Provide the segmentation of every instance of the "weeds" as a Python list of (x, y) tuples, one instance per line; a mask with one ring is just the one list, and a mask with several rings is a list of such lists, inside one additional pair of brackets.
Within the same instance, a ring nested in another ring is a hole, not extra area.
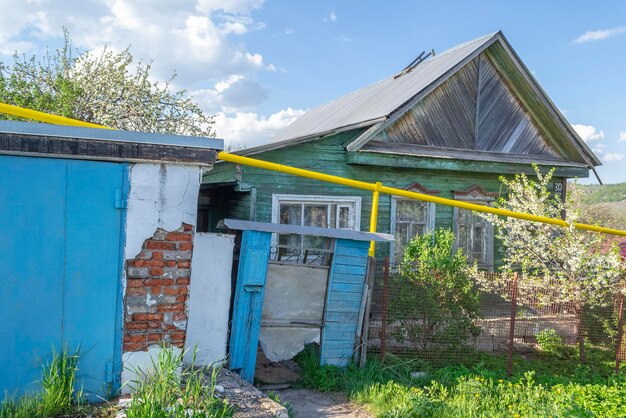
[(42, 418), (73, 414), (80, 411), (83, 400), (82, 390), (75, 391), (76, 375), (78, 369), (79, 349), (72, 355), (65, 349), (59, 353), (53, 349), (51, 361), (43, 366), (42, 381), (41, 379), (42, 392), (38, 394), (25, 394), (21, 398), (9, 397), (0, 405), (0, 418)]
[[(351, 365), (344, 369), (328, 366), (319, 366), (312, 358), (317, 354), (313, 348), (307, 348), (308, 352), (300, 355), (297, 359), (303, 371), (302, 385), (321, 390), (339, 390), (345, 392), (352, 401), (366, 405), (377, 417), (448, 417), (452, 416), (475, 417), (537, 417), (548, 416), (613, 417), (626, 416), (626, 377), (612, 377), (609, 367), (595, 369), (587, 364), (571, 368), (571, 361), (566, 361), (559, 355), (550, 356), (546, 353), (535, 360), (516, 358), (513, 377), (507, 377), (504, 362), (497, 357), (476, 353), (468, 353), (468, 359), (475, 355), (474, 361), (464, 365), (454, 365), (438, 368), (423, 360), (402, 360), (389, 355), (383, 364), (373, 358), (362, 368)], [(411, 371), (421, 371), (429, 373), (424, 377), (412, 378)], [(604, 354), (596, 349), (592, 350), (599, 363)]]
[(215, 397), (217, 370), (213, 369), (208, 380), (202, 369), (194, 367), (193, 363), (183, 369), (183, 352), (176, 354), (171, 347), (163, 347), (159, 352), (158, 357), (152, 360), (152, 366), (149, 371), (138, 368), (133, 370), (138, 379), (131, 382), (134, 390), (133, 397), (129, 407), (126, 412), (128, 418), (183, 418), (230, 417), (233, 413), (232, 407), (225, 400), (221, 400)]

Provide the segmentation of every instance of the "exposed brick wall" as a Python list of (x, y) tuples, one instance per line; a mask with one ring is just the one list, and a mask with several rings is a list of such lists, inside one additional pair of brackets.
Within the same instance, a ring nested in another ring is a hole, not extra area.
[(186, 302), (188, 297), (193, 241), (193, 226), (184, 223), (178, 230), (170, 232), (158, 228), (154, 236), (144, 242), (143, 249), (135, 258), (126, 261), (126, 282), (124, 336), (124, 352), (146, 351), (149, 347), (164, 342), (183, 348), (186, 336), (187, 316)]

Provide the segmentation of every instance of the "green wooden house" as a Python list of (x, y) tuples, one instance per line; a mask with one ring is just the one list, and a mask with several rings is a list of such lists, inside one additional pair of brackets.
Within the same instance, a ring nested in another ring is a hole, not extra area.
[[(460, 200), (489, 204), (501, 193), (499, 176), (532, 171), (532, 163), (556, 170), (554, 191), (565, 193), (566, 178), (586, 177), (600, 162), (548, 97), (514, 51), (502, 33), (498, 32), (459, 45), (439, 54), (422, 55), (399, 73), (309, 111), (265, 145), (236, 152), (259, 159), (346, 177)], [(199, 228), (213, 231), (219, 219), (234, 218), (256, 221), (368, 230), (372, 193), (231, 163), (218, 163), (213, 170), (205, 174), (200, 199)], [(499, 262), (492, 226), (470, 212), (432, 204), (380, 195), (378, 231), (394, 234), (397, 241), (389, 247), (378, 246), (377, 256), (388, 254), (397, 261), (406, 242), (415, 235), (441, 226), (455, 230), (458, 245), (484, 268), (491, 268)], [(277, 237), (274, 244), (287, 248), (320, 246), (304, 237)]]

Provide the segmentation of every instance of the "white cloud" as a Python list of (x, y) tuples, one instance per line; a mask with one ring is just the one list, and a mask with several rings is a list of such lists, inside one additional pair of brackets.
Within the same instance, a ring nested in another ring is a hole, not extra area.
[(34, 40), (41, 39), (40, 43), (61, 42), (63, 26), (67, 27), (75, 47), (96, 50), (107, 44), (114, 50), (121, 50), (131, 45), (131, 51), (136, 57), (153, 62), (154, 76), (165, 80), (176, 70), (178, 77), (178, 82), (189, 88), (234, 74), (251, 74), (272, 68), (258, 52), (250, 51), (235, 38), (251, 31), (262, 29), (265, 25), (253, 19), (249, 13), (262, 6), (263, 0), (237, 0), (231, 1), (203, 0), (184, 0), (173, 2), (165, 0), (68, 0), (61, 2), (50, 0), (27, 1), (9, 0), (11, 4), (3, 4), (3, 10), (0, 16), (0, 53), (12, 53), (17, 47), (21, 53), (34, 48)]
[(323, 21), (324, 22), (336, 22), (337, 18), (337, 16), (334, 10), (332, 10), (329, 16), (324, 18)]
[(602, 158), (602, 160), (606, 162), (615, 161), (619, 161), (623, 160), (624, 156), (624, 154), (620, 153), (606, 153)]
[(578, 124), (572, 124), (573, 127), (582, 139), (586, 142), (594, 141), (603, 139), (605, 135), (603, 130), (597, 131), (595, 127), (590, 125)]
[(620, 143), (622, 141), (626, 141), (626, 131), (621, 130), (619, 135), (619, 139)]
[(236, 112), (230, 116), (222, 112), (218, 113), (215, 118), (215, 129), (217, 137), (225, 139), (226, 145), (237, 148), (250, 147), (268, 143), (276, 133), (292, 123), (300, 116), (306, 112), (304, 110), (288, 108), (275, 113), (267, 117), (262, 117), (255, 113)]
[(574, 43), (582, 43), (603, 40), (617, 35), (621, 33), (626, 32), (626, 26), (622, 26), (613, 28), (601, 30), (589, 31), (586, 32), (574, 40)]

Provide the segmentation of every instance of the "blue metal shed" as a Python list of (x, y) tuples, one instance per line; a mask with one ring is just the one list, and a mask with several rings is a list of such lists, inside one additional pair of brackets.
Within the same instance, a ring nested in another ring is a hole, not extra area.
[(126, 199), (129, 191), (129, 167), (136, 162), (186, 164), (209, 167), (215, 160), (216, 148), (221, 149), (221, 140), (201, 138), (2, 121), (0, 128), (0, 252), (4, 267), (0, 287), (0, 396), (38, 389), (43, 363), (49, 360), (52, 350), (80, 350), (78, 383), (93, 401), (108, 396), (120, 387), (122, 327), (122, 281)]

